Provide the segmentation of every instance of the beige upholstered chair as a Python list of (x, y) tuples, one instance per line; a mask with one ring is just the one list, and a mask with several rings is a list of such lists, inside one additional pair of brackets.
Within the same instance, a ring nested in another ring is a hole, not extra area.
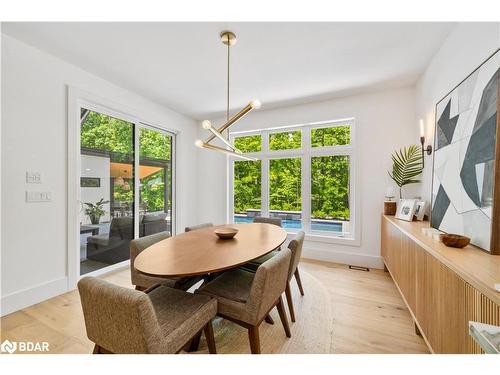
[(248, 329), (251, 351), (254, 355), (260, 353), (259, 325), (276, 305), (287, 337), (291, 337), (290, 331), (281, 296), (286, 287), (291, 257), (291, 252), (286, 248), (261, 265), (255, 273), (239, 269), (234, 269), (226, 272), (196, 291), (196, 293), (215, 297), (218, 301), (218, 315), (234, 322)]
[(295, 322), (295, 316), (290, 285), (291, 278), (295, 275), (295, 276), (301, 295), (304, 295), (298, 269), (298, 264), (300, 260), (305, 234), (303, 231), (299, 231), (296, 235), (294, 239), (289, 243), (288, 247), (292, 253), (290, 265), (288, 273), (288, 278), (286, 287), (285, 292), (291, 320), (293, 322)]
[[(260, 265), (274, 256), (280, 248), (279, 246), (278, 248), (265, 255), (251, 261), (241, 266), (244, 269), (253, 272), (255, 272)], [(254, 217), (254, 223), (263, 223), (270, 224), (282, 227), (282, 220), (279, 218), (259, 217)]]
[(90, 277), (85, 277), (80, 280), (78, 284), (88, 338), (95, 343), (94, 353), (118, 353), (122, 354), (135, 353), (178, 353), (199, 331), (204, 330), (210, 353), (216, 353), (211, 320), (215, 317), (217, 310), (217, 301), (208, 296), (196, 295), (179, 290), (160, 285), (150, 288), (146, 293), (114, 285), (102, 280)]
[(193, 231), (194, 230), (201, 229), (214, 226), (213, 225), (213, 223), (204, 223), (196, 225), (192, 226), (189, 226), (185, 227), (185, 232)]
[(170, 233), (165, 231), (136, 239), (130, 242), (130, 261), (131, 279), (132, 283), (136, 288), (138, 290), (144, 290), (156, 284), (161, 284), (175, 288), (184, 290), (188, 289), (202, 279), (201, 277), (168, 278), (149, 276), (141, 273), (135, 269), (134, 264), (135, 259), (142, 251), (156, 243), (170, 237)]

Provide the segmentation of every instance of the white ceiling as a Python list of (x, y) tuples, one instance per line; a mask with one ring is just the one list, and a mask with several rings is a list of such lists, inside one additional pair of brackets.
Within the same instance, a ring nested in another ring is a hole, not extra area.
[(218, 23), (2, 23), (2, 32), (35, 46), (112, 82), (196, 119), (219, 116), (225, 109), (226, 51), (218, 36), (221, 30), (229, 29), (237, 34), (238, 42), (232, 50), (231, 106), (235, 111), (256, 97), (261, 100), (264, 108), (302, 103), (355, 93), (413, 84), (435, 54), (454, 25), (450, 23)]

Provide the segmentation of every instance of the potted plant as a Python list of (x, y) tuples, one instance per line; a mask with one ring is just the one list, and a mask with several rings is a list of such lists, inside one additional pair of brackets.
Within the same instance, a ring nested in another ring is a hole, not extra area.
[(98, 202), (94, 203), (90, 203), (86, 202), (84, 204), (88, 207), (84, 209), (84, 213), (88, 216), (89, 216), (91, 223), (95, 225), (99, 223), (100, 219), (106, 212), (103, 207), (105, 203), (106, 204), (110, 202), (108, 201), (104, 201), (104, 198), (101, 198)]
[(423, 170), (422, 153), (421, 147), (416, 145), (411, 145), (393, 153), (391, 156), (393, 163), (392, 173), (388, 172), (389, 175), (399, 188), (399, 196), (402, 200), (402, 187), (406, 185), (420, 182), (416, 177), (421, 174)]

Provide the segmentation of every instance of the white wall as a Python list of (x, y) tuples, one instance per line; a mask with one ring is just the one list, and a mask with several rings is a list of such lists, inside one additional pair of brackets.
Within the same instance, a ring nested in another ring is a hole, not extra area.
[[(265, 111), (265, 102), (262, 110), (252, 112), (234, 126), (234, 131), (256, 129), (353, 117), (356, 121), (359, 172), (360, 178), (359, 182), (361, 206), (361, 246), (349, 246), (313, 241), (307, 241), (304, 247), (304, 257), (372, 267), (381, 267), (380, 250), (380, 219), (386, 187), (393, 186), (386, 172), (391, 168), (390, 154), (396, 149), (406, 145), (418, 143), (418, 132), (415, 114), (415, 101), (414, 88), (410, 87), (308, 104), (293, 106)], [(211, 221), (215, 223), (226, 223), (227, 199), (227, 179), (226, 156), (206, 150), (200, 150), (198, 162), (199, 178), (203, 183), (198, 200), (201, 221)], [(416, 189), (406, 190), (407, 196), (413, 197)], [(200, 138), (206, 137), (206, 131), (199, 130)], [(216, 125), (222, 121), (214, 121)]]
[[(460, 23), (454, 28), (417, 83), (416, 88), (416, 111), (418, 118), (424, 118), (426, 126), (426, 137), (429, 143), (434, 145), (435, 117), (435, 105), (439, 101), (485, 60), (500, 47), (500, 23)], [(431, 195), (432, 171), (432, 158), (426, 158), (429, 165), (424, 172), (421, 194), (430, 203)]]
[[(117, 103), (121, 109), (126, 108), (128, 113), (143, 119), (155, 125), (178, 131), (177, 144), (177, 227), (179, 231), (187, 224), (198, 223), (196, 202), (197, 192), (196, 156), (197, 150), (192, 146), (196, 135), (196, 128), (192, 120), (162, 106), (149, 101), (50, 55), (2, 34), (2, 102), (2, 166), (2, 248), (1, 277), (2, 315), (61, 293), (67, 291), (67, 146), (67, 89), (69, 85)], [(47, 190), (52, 192), (52, 203), (25, 203), (25, 190)], [(25, 184), (25, 171), (39, 171), (42, 175), (42, 185), (35, 186)]]

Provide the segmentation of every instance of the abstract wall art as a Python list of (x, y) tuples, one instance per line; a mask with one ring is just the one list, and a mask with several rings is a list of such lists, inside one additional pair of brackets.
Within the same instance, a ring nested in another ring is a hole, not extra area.
[(495, 213), (500, 207), (500, 183), (495, 184), (495, 180), (499, 181), (500, 162), (499, 158), (500, 148), (497, 144), (500, 140), (499, 111), (500, 49), (466, 78), (436, 105), (435, 151), (434, 156), (432, 199), (431, 226), (444, 232), (464, 235), (470, 237), (472, 244), (496, 254), (500, 251), (499, 241), (500, 219)]

